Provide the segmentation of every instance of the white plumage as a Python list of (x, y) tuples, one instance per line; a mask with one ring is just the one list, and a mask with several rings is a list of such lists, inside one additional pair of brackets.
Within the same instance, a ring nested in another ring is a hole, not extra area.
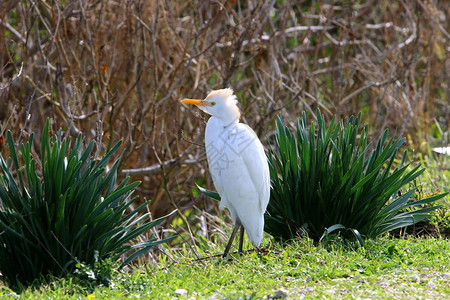
[[(211, 92), (204, 100), (184, 99), (183, 102), (197, 105), (201, 109), (212, 116), (208, 121), (205, 134), (205, 141), (207, 157), (210, 171), (215, 186), (221, 198), (220, 209), (227, 208), (235, 225), (233, 232), (224, 254), (226, 257), (237, 230), (240, 226), (244, 227), (250, 240), (256, 247), (260, 245), (263, 233), (264, 223), (264, 215), (270, 196), (270, 183), (269, 170), (264, 148), (253, 130), (248, 126), (239, 122), (240, 114), (237, 104), (236, 97), (231, 89), (224, 89)], [(242, 250), (243, 229), (241, 233), (239, 252)]]

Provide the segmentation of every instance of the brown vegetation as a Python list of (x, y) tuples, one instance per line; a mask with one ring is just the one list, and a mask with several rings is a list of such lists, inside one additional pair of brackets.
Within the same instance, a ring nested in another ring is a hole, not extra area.
[(232, 87), (238, 95), (244, 121), (253, 127), (264, 142), (273, 129), (275, 116), (281, 112), (287, 120), (293, 120), (306, 110), (313, 119), (317, 107), (328, 117), (337, 114), (342, 117), (363, 111), (363, 121), (371, 125), (371, 132), (375, 136), (387, 127), (402, 135), (410, 134), (411, 140), (418, 144), (440, 131), (445, 132), (449, 127), (448, 80), (450, 76), (449, 39), (449, 7), (446, 1), (413, 0), (409, 1), (181, 1), (132, 0), (76, 1), (13, 1), (5, 0), (0, 6), (0, 135), (9, 130), (22, 141), (32, 132), (40, 132), (47, 117), (52, 118), (53, 130), (62, 127), (72, 136), (80, 133), (97, 141), (98, 153), (102, 153), (120, 138), (125, 141), (122, 169), (143, 181), (138, 192), (152, 200), (150, 209), (157, 215), (175, 208), (200, 207), (208, 212), (215, 208), (215, 204), (206, 199), (193, 197), (191, 191), (194, 182), (208, 177), (203, 142), (205, 116), (195, 109), (184, 106), (178, 101), (184, 97), (202, 98), (212, 89)]

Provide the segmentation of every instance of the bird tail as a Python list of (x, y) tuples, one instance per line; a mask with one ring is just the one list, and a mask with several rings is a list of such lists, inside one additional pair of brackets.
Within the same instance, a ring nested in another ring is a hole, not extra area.
[(248, 219), (243, 222), (241, 222), (244, 227), (246, 232), (249, 239), (255, 247), (259, 247), (260, 244), (262, 239), (264, 227), (264, 217), (263, 215), (256, 218), (254, 218)]

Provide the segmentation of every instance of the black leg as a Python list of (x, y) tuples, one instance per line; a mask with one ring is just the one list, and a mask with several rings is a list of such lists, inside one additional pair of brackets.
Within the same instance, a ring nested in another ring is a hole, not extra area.
[(227, 256), (230, 249), (233, 241), (237, 232), (240, 226), (240, 224), (236, 223), (231, 234), (230, 238), (226, 247), (224, 253), (222, 257), (225, 258)]
[(244, 235), (244, 229), (243, 225), (240, 225), (240, 233), (239, 248), (238, 253), (241, 254), (242, 254), (243, 250), (242, 252), (243, 245)]

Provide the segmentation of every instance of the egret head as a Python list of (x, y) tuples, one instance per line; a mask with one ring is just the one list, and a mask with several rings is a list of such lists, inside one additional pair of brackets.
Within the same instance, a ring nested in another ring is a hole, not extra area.
[(233, 89), (228, 88), (212, 91), (204, 100), (192, 99), (185, 99), (180, 102), (197, 105), (198, 108), (211, 115), (221, 119), (225, 122), (239, 121), (240, 116), (240, 112), (237, 106), (237, 101), (236, 97), (233, 93)]

